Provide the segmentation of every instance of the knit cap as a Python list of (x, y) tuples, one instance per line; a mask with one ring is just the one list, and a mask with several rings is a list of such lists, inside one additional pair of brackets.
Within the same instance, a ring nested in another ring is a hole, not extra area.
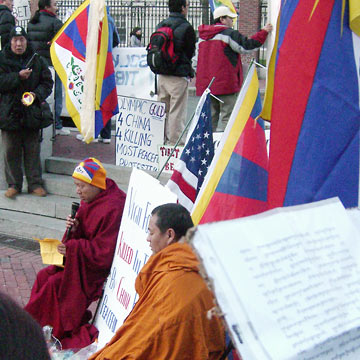
[(12, 38), (16, 36), (23, 36), (27, 39), (28, 39), (27, 34), (25, 30), (25, 29), (20, 26), (16, 26), (10, 31), (9, 36), (10, 42)]
[(106, 171), (100, 161), (95, 158), (91, 157), (85, 159), (81, 161), (74, 171), (72, 177), (80, 180), (90, 184), (104, 190), (106, 189)]

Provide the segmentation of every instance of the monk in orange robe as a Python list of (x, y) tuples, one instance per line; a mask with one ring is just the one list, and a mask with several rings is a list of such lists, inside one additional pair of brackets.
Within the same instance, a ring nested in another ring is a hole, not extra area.
[(183, 206), (176, 204), (165, 204), (154, 209), (150, 218), (148, 240), (152, 249), (153, 254), (140, 272), (136, 280), (135, 286), (139, 299), (132, 311), (108, 344), (89, 359), (96, 360), (119, 360), (126, 359), (149, 360), (155, 359), (168, 360), (192, 360), (219, 359), (225, 349), (225, 335), (221, 319), (215, 316), (209, 317), (207, 312), (215, 306), (212, 293), (199, 273), (199, 263), (189, 244), (177, 242), (193, 224), (189, 213)]

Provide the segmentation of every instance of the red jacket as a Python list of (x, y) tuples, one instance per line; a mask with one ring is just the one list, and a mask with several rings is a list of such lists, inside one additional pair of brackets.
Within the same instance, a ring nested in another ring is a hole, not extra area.
[(200, 97), (214, 76), (216, 78), (211, 87), (211, 92), (215, 95), (233, 94), (240, 91), (243, 80), (242, 66), (240, 54), (260, 47), (266, 40), (268, 33), (264, 29), (258, 32), (250, 38), (241, 35), (238, 31), (218, 23), (214, 25), (200, 25), (198, 29), (199, 31), (199, 40), (197, 46), (198, 56), (197, 60), (196, 83), (196, 95)]

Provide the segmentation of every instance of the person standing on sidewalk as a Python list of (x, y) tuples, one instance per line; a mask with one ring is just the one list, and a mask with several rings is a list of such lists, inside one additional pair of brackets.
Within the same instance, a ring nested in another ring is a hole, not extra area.
[(43, 119), (41, 105), (51, 93), (53, 84), (51, 73), (43, 59), (39, 56), (34, 58), (32, 65), (28, 64), (34, 53), (31, 48), (27, 46), (27, 35), (23, 27), (17, 26), (10, 31), (10, 41), (0, 53), (0, 128), (2, 132), (2, 145), (4, 150), (5, 176), (9, 188), (5, 193), (5, 197), (12, 198), (22, 191), (23, 177), (22, 162), (24, 162), (24, 168), (28, 186), (28, 193), (39, 196), (46, 196), (46, 192), (43, 187), (42, 173), (40, 155), (40, 124)]
[(9, 42), (9, 34), (11, 30), (15, 25), (15, 19), (13, 15), (12, 16), (13, 4), (13, 0), (0, 0), (0, 32), (1, 46), (0, 50), (4, 49), (5, 45)]
[[(33, 50), (43, 57), (47, 62), (48, 66), (52, 66), (52, 63), (50, 55), (50, 46), (52, 40), (63, 24), (56, 16), (57, 8), (57, 4), (56, 0), (39, 0), (38, 4), (38, 8), (28, 25), (28, 37)], [(55, 94), (54, 98), (55, 104), (55, 122), (56, 134), (61, 135), (69, 135), (70, 133), (69, 129), (64, 129), (62, 124), (61, 115), (63, 101), (62, 96), (62, 83), (57, 73), (55, 71)]]
[[(196, 37), (195, 32), (192, 26), (186, 19), (189, 7), (189, 0), (169, 0), (169, 9), (170, 13), (169, 17), (158, 24), (157, 29), (161, 27), (169, 27), (173, 30), (174, 38), (174, 51), (179, 57), (178, 64), (175, 70), (165, 70), (158, 76), (158, 101), (166, 103), (165, 139), (164, 143), (170, 145), (175, 145), (185, 127), (187, 111), (188, 89), (189, 79), (194, 77), (191, 61), (195, 51)], [(182, 138), (179, 144), (184, 144), (184, 138)]]
[(243, 73), (240, 53), (259, 48), (265, 41), (269, 32), (272, 30), (272, 25), (268, 24), (261, 30), (250, 38), (243, 36), (239, 31), (232, 29), (233, 25), (233, 20), (238, 16), (225, 6), (220, 6), (214, 10), (214, 25), (199, 25), (199, 40), (197, 44), (197, 53), (193, 60), (194, 67), (196, 67), (196, 95), (200, 97), (209, 84), (213, 77), (216, 77), (211, 87), (211, 93), (224, 102), (222, 104), (211, 96), (211, 110), (213, 130), (224, 131), (231, 114), (243, 81)]

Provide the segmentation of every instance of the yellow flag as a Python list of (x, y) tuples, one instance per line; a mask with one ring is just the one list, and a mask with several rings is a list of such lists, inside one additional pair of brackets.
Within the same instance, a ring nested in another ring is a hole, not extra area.
[(351, 30), (359, 36), (360, 36), (360, 1), (358, 0), (349, 0), (349, 8), (350, 22), (350, 26)]

